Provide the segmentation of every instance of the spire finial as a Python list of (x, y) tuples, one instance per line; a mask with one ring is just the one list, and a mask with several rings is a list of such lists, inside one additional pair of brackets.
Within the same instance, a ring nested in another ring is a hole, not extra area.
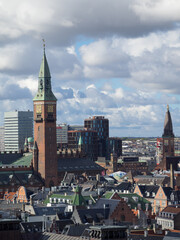
[(167, 111), (169, 111), (169, 104), (167, 104)]
[(45, 54), (45, 39), (43, 37), (42, 42), (43, 40), (43, 48)]

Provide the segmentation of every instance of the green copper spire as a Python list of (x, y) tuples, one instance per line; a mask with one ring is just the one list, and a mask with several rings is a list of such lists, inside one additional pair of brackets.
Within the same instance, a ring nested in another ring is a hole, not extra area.
[(49, 68), (45, 52), (45, 44), (44, 47), (44, 52), (43, 57), (40, 68), (39, 76), (38, 87), (38, 91), (36, 95), (33, 100), (35, 100), (33, 101), (39, 100), (56, 101), (57, 100), (52, 91), (51, 86), (51, 77)]
[(81, 193), (81, 189), (78, 185), (75, 190), (75, 195), (73, 197), (72, 201), (72, 205), (77, 206), (87, 205), (86, 204), (86, 202), (84, 198)]
[(83, 145), (83, 143), (81, 135), (80, 135), (78, 143), (78, 147), (79, 146)]

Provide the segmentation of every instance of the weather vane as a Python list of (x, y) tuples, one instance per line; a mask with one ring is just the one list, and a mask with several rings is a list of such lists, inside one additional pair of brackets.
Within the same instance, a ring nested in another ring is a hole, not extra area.
[(43, 40), (43, 46), (45, 52), (45, 39), (43, 37), (42, 42)]

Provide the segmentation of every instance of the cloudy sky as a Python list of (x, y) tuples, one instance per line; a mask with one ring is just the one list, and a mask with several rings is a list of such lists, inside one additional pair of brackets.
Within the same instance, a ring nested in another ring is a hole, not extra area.
[(85, 118), (95, 115), (103, 115), (110, 119), (110, 136), (162, 136), (166, 107), (169, 103), (176, 137), (180, 135), (180, 0), (62, 0), (0, 0), (0, 7), (0, 117), (2, 125), (4, 111), (33, 109), (32, 99), (37, 91), (38, 75), (43, 52), (42, 37), (46, 42), (46, 53), (51, 73), (53, 90), (58, 100), (58, 123), (63, 122), (70, 124), (82, 124)]

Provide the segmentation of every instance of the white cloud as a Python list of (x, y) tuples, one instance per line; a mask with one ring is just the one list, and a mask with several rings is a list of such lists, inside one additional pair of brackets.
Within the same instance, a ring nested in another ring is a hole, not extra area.
[(180, 19), (180, 14), (179, 16), (180, 8), (180, 2), (177, 0), (147, 0), (143, 1), (139, 0), (135, 0), (133, 5), (132, 6), (138, 16), (140, 17), (141, 21), (151, 24), (155, 22), (156, 23), (162, 22), (179, 21)]
[(176, 126), (178, 125), (179, 113), (179, 107), (174, 107), (179, 104), (180, 85), (179, 81), (180, 71), (180, 45), (179, 41), (180, 35), (179, 24), (180, 18), (179, 11), (180, 5), (179, 0), (128, 0), (124, 1), (114, 0), (101, 0), (97, 1), (81, 0), (54, 0), (50, 1), (46, 0), (33, 1), (20, 0), (8, 1), (2, 0), (0, 4), (0, 34), (0, 82), (2, 87), (0, 91), (1, 111), (19, 109), (32, 108), (32, 99), (37, 90), (38, 74), (43, 51), (42, 38), (46, 39), (46, 53), (52, 77), (52, 88), (59, 100), (58, 105), (58, 118), (69, 123), (83, 123), (83, 119), (93, 115), (104, 115), (110, 119), (111, 131), (123, 135), (130, 134), (137, 135), (139, 132), (156, 135), (160, 133), (164, 115), (164, 107), (166, 103), (175, 104), (172, 108)]

